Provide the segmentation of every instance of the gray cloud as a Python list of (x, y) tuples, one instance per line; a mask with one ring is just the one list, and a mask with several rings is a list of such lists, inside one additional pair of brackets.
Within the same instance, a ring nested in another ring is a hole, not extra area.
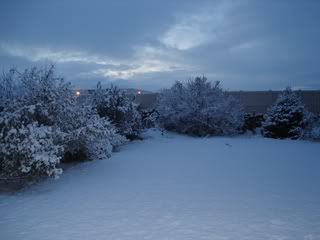
[(104, 1), (100, 0), (86, 1), (64, 0), (48, 1), (32, 0), (28, 1), (2, 0), (0, 8), (0, 64), (3, 70), (13, 65), (24, 67), (51, 62), (56, 63), (58, 70), (77, 87), (93, 87), (98, 80), (108, 83), (113, 82), (123, 86), (151, 89), (154, 90), (168, 86), (175, 80), (184, 80), (199, 74), (205, 74), (212, 80), (221, 80), (227, 89), (280, 89), (289, 85), (308, 89), (320, 89), (319, 57), (320, 53), (319, 40), (320, 2), (314, 1), (283, 0), (259, 1), (250, 0), (234, 1), (219, 0), (215, 1), (188, 1), (170, 0)]

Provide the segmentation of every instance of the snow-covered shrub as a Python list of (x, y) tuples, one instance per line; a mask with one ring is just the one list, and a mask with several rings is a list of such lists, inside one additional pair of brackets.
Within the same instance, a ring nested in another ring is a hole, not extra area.
[(95, 109), (89, 106), (79, 105), (70, 110), (67, 115), (68, 119), (74, 119), (72, 125), (66, 124), (61, 128), (65, 132), (64, 143), (65, 148), (64, 157), (64, 161), (85, 160), (101, 159), (110, 157), (113, 150), (125, 142), (125, 138), (116, 132), (116, 128), (112, 125), (108, 119), (100, 117), (97, 113)]
[(102, 89), (100, 81), (95, 92), (93, 101), (96, 107), (98, 113), (100, 117), (107, 117), (117, 128), (119, 133), (125, 136), (131, 140), (139, 137), (142, 127), (141, 116), (138, 110), (138, 105), (128, 98), (124, 91), (120, 89), (115, 86), (111, 86), (110, 88)]
[(60, 162), (63, 148), (55, 142), (56, 136), (56, 132), (51, 128), (53, 127), (41, 126), (35, 122), (32, 123), (24, 122), (25, 117), (24, 114), (28, 113), (28, 109), (20, 109), (15, 112), (0, 112), (0, 174), (7, 177), (18, 176), (58, 176), (63, 171), (58, 166)]
[(139, 110), (141, 117), (143, 128), (151, 128), (155, 127), (159, 116), (159, 114), (156, 110), (156, 109), (149, 110), (145, 109), (139, 109)]
[[(21, 172), (21, 168), (28, 175), (55, 175), (60, 172), (56, 169), (58, 162), (71, 159), (76, 160), (103, 158), (109, 157), (113, 149), (124, 142), (124, 138), (116, 133), (116, 129), (107, 118), (100, 118), (95, 109), (91, 106), (82, 106), (77, 102), (69, 83), (65, 83), (63, 79), (55, 76), (54, 67), (40, 69), (32, 68), (21, 73), (14, 69), (10, 70), (9, 74), (4, 74), (0, 81), (0, 99), (6, 104), (1, 104), (0, 108), (1, 128), (1, 146), (4, 153), (0, 152), (2, 156), (0, 174), (10, 175), (14, 175)], [(13, 141), (17, 146), (13, 147)], [(4, 166), (13, 166), (7, 167), (4, 171)]]
[(318, 140), (319, 142), (320, 138), (320, 126), (313, 128), (311, 132), (311, 135), (310, 135), (313, 140)]
[(39, 69), (33, 68), (24, 72), (20, 77), (24, 93), (21, 102), (25, 105), (36, 104), (35, 113), (33, 120), (49, 126), (54, 126), (60, 129), (62, 135), (60, 138), (64, 148), (63, 161), (76, 160), (92, 160), (98, 158), (105, 158), (110, 157), (112, 149), (123, 142), (121, 136), (115, 133), (115, 129), (107, 119), (100, 118), (94, 110), (89, 106), (84, 106), (78, 104), (71, 88), (70, 83), (65, 83), (63, 79), (55, 76), (53, 67), (46, 69)]
[(253, 113), (249, 114), (245, 114), (244, 117), (244, 124), (242, 128), (243, 132), (245, 132), (249, 131), (255, 134), (258, 129), (261, 128), (263, 120), (263, 114), (258, 114)]
[(281, 93), (276, 101), (270, 108), (264, 116), (265, 120), (262, 124), (264, 136), (268, 137), (284, 139), (285, 138), (297, 139), (303, 136), (303, 129), (306, 123), (306, 115), (307, 113), (305, 109), (300, 96), (296, 93), (291, 90), (291, 88), (287, 88)]
[(3, 73), (0, 79), (0, 112), (4, 110), (4, 108), (8, 106), (9, 105), (13, 104), (14, 101), (15, 103), (15, 97), (17, 86), (16, 88), (15, 83), (13, 80), (15, 76), (15, 71), (16, 70), (12, 69), (7, 73)]
[(165, 89), (161, 91), (158, 101), (158, 107), (157, 109), (160, 115), (159, 120), (161, 126), (168, 130), (172, 130), (177, 132), (200, 136), (211, 135), (222, 135), (233, 134), (239, 131), (243, 124), (243, 115), (242, 107), (236, 99), (226, 93), (221, 87), (218, 81), (214, 85), (204, 77), (196, 77), (195, 79), (185, 83), (177, 82), (169, 89)]
[(42, 124), (49, 125), (55, 125), (58, 118), (62, 116), (67, 108), (75, 104), (75, 97), (72, 93), (72, 91), (70, 83), (66, 83), (62, 77), (55, 77), (54, 66), (52, 66), (48, 68), (36, 69), (38, 68), (26, 69), (21, 75), (20, 73), (19, 79), (21, 83), (21, 89), (23, 90), (22, 97), (20, 101), (23, 105), (33, 105), (37, 104), (37, 121)]
[(13, 104), (13, 108), (17, 108), (25, 106), (34, 106), (36, 107), (33, 120), (38, 122), (40, 124), (49, 125), (51, 126), (55, 124), (56, 118), (60, 116), (68, 105), (73, 105), (75, 101), (75, 97), (73, 96), (70, 83), (65, 83), (62, 77), (55, 77), (54, 66), (47, 68), (41, 68), (39, 69), (35, 67), (28, 69), (21, 73), (16, 69), (11, 69), (8, 73), (4, 74), (0, 80), (0, 98), (2, 105), (3, 103), (2, 109), (7, 108)]
[(306, 139), (319, 141), (320, 139), (320, 115), (315, 114), (310, 112), (307, 112), (305, 118), (306, 119), (305, 122), (306, 122), (305, 126), (303, 130), (303, 138)]

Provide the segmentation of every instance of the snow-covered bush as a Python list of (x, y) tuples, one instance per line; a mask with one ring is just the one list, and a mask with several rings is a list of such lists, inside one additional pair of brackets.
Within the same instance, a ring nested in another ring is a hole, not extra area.
[(67, 115), (68, 119), (73, 119), (72, 124), (73, 125), (65, 124), (61, 127), (64, 133), (65, 131), (64, 142), (65, 149), (64, 154), (64, 161), (103, 159), (111, 156), (112, 151), (125, 142), (125, 138), (116, 132), (116, 128), (112, 125), (108, 119), (100, 117), (97, 113), (95, 109), (89, 106), (82, 105), (78, 105), (68, 111)]
[(124, 138), (117, 133), (115, 128), (108, 119), (99, 117), (94, 107), (90, 106), (82, 106), (77, 102), (69, 83), (65, 83), (63, 79), (55, 76), (53, 65), (52, 67), (39, 69), (36, 68), (28, 69), (21, 73), (14, 69), (0, 78), (0, 98), (2, 101), (0, 106), (1, 142), (1, 163), (0, 174), (9, 175), (18, 175), (21, 171), (28, 175), (45, 175), (52, 176), (60, 173), (56, 166), (62, 161), (73, 159), (78, 160), (104, 158), (109, 157), (113, 149), (124, 142)]
[(244, 124), (242, 128), (243, 132), (247, 132), (249, 131), (255, 134), (257, 133), (257, 129), (258, 130), (261, 128), (263, 120), (263, 114), (258, 114), (253, 113), (249, 114), (245, 114), (244, 119)]
[(304, 121), (306, 122), (305, 126), (303, 130), (303, 137), (304, 139), (320, 141), (320, 115), (314, 114), (316, 113), (307, 112), (306, 116), (305, 117), (306, 120)]
[(156, 126), (159, 115), (159, 114), (156, 110), (156, 109), (149, 110), (145, 109), (139, 109), (139, 110), (141, 117), (143, 128), (152, 128)]
[(262, 124), (264, 136), (268, 137), (277, 138), (286, 138), (297, 139), (303, 137), (303, 129), (306, 123), (306, 115), (307, 113), (305, 109), (300, 96), (296, 93), (291, 90), (291, 88), (287, 88), (281, 93), (276, 101), (270, 108), (264, 116), (265, 120)]
[(222, 135), (233, 134), (239, 131), (243, 124), (244, 115), (241, 106), (237, 100), (225, 92), (217, 81), (214, 85), (204, 77), (196, 77), (195, 79), (185, 83), (177, 82), (169, 89), (165, 89), (161, 91), (158, 101), (158, 107), (157, 109), (160, 115), (159, 120), (161, 126), (168, 130), (199, 136), (212, 135)]
[(20, 109), (15, 112), (1, 112), (0, 117), (0, 174), (7, 177), (18, 176), (58, 176), (63, 171), (58, 166), (60, 162), (63, 149), (56, 141), (56, 133), (52, 127), (40, 126), (37, 122), (29, 123), (24, 121), (26, 118), (25, 114), (28, 113), (33, 114), (32, 108), (27, 109)]
[(125, 93), (124, 91), (120, 89), (115, 86), (111, 86), (110, 88), (102, 89), (100, 81), (95, 92), (93, 101), (96, 107), (98, 113), (100, 117), (107, 117), (117, 128), (119, 133), (125, 136), (131, 140), (139, 137), (142, 127), (141, 116), (138, 110), (138, 105), (133, 102)]
[(316, 127), (314, 127), (311, 132), (311, 135), (310, 135), (313, 140), (318, 140), (319, 142), (320, 138), (320, 126)]
[(35, 67), (28, 69), (21, 73), (16, 69), (11, 69), (8, 73), (4, 74), (0, 80), (0, 99), (2, 104), (2, 109), (7, 108), (13, 105), (13, 108), (17, 108), (25, 106), (34, 106), (36, 107), (33, 120), (38, 122), (40, 124), (49, 125), (51, 126), (55, 124), (57, 118), (63, 113), (67, 106), (75, 104), (75, 97), (73, 96), (70, 83), (65, 83), (63, 79), (55, 76), (54, 67), (53, 65), (48, 68), (41, 68), (39, 69)]
[(15, 71), (16, 70), (12, 69), (7, 73), (3, 73), (0, 79), (0, 113), (6, 107), (9, 105), (10, 105), (15, 101), (15, 97), (17, 86), (16, 88), (14, 80), (15, 75)]
[(42, 124), (49, 125), (55, 125), (59, 117), (64, 114), (66, 109), (71, 106), (74, 106), (75, 102), (75, 97), (72, 93), (71, 87), (70, 83), (66, 83), (62, 77), (55, 77), (54, 66), (48, 68), (36, 69), (38, 68), (26, 69), (21, 75), (20, 73), (19, 79), (21, 83), (22, 95), (20, 102), (24, 105), (33, 105), (37, 104), (37, 121)]

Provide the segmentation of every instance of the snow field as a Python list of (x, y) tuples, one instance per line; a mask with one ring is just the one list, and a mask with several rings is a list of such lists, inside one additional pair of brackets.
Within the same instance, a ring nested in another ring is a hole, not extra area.
[(168, 133), (162, 135), (157, 130), (146, 132), (146, 140), (133, 142), (123, 147), (109, 159), (84, 163), (67, 170), (57, 181), (51, 180), (12, 195), (0, 195), (0, 239), (7, 240), (85, 239), (90, 240), (110, 239), (114, 240), (139, 239), (255, 239), (320, 239), (320, 149), (319, 144), (305, 141), (276, 140), (257, 137), (235, 137), (195, 138)]

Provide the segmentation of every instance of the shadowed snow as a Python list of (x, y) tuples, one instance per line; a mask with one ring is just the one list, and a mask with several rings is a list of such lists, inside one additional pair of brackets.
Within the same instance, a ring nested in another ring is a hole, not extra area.
[(111, 239), (176, 239), (297, 239), (320, 239), (320, 177), (319, 144), (305, 141), (281, 141), (257, 137), (215, 138), (194, 138), (172, 134), (162, 135), (156, 131), (148, 131), (146, 140), (132, 143), (125, 146), (109, 160), (89, 162), (79, 165), (65, 172), (58, 181), (51, 180), (11, 196), (5, 195), (0, 196), (0, 239), (44, 240), (49, 239), (84, 239), (88, 240)]

